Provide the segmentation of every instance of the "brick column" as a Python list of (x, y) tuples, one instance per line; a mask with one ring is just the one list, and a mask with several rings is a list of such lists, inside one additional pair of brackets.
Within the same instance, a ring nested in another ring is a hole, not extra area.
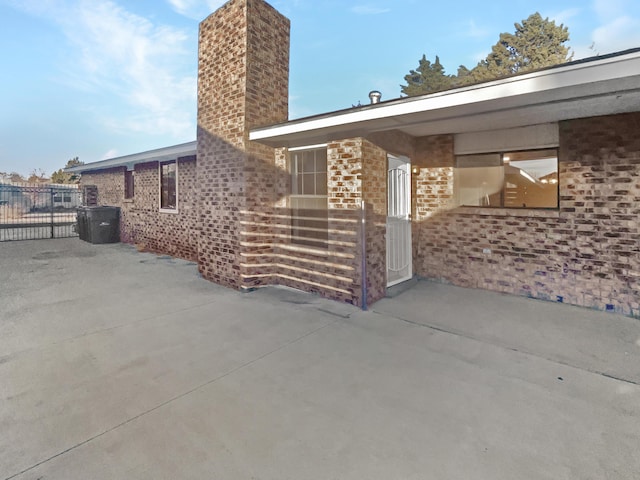
[[(350, 292), (350, 299), (336, 294), (334, 298), (344, 300), (359, 306), (363, 305), (363, 282), (366, 281), (367, 301), (369, 305), (383, 297), (386, 291), (386, 244), (385, 240), (386, 218), (386, 152), (360, 137), (333, 142), (328, 145), (328, 173), (329, 253), (341, 258), (342, 263), (351, 267), (351, 282), (341, 288)], [(362, 201), (364, 201), (366, 215), (364, 243), (362, 233)]]
[(452, 209), (454, 188), (453, 179), (454, 153), (453, 138), (450, 134), (416, 138), (416, 153), (412, 160), (412, 167), (418, 171), (412, 175), (413, 226), (412, 232), (414, 267), (414, 273), (420, 276), (431, 277), (438, 277), (441, 273), (441, 264), (447, 262), (443, 257), (444, 253), (439, 246), (439, 237), (446, 228), (438, 223), (441, 219), (447, 218), (440, 215)]
[(387, 176), (388, 164), (386, 151), (367, 141), (363, 141), (364, 168), (362, 178), (363, 197), (366, 205), (366, 258), (367, 304), (370, 305), (386, 295), (387, 275), (386, 250), (387, 195)]
[[(570, 247), (558, 276), (563, 275), (562, 284), (565, 289), (556, 295), (564, 295), (569, 302), (585, 306), (640, 317), (640, 207), (640, 138), (638, 134), (640, 127), (640, 113), (623, 114), (566, 121), (560, 123), (560, 219), (566, 224), (549, 233), (557, 234), (558, 243), (563, 242)], [(569, 289), (573, 283), (573, 292)]]
[(327, 188), (328, 210), (328, 228), (329, 254), (348, 268), (348, 281), (335, 285), (341, 288), (333, 294), (333, 298), (360, 306), (362, 305), (362, 262), (360, 236), (360, 213), (362, 194), (362, 151), (360, 139), (347, 139), (339, 141), (330, 142), (327, 146), (327, 159), (328, 183)]
[(198, 260), (200, 271), (205, 278), (233, 288), (250, 288), (268, 282), (269, 255), (272, 248), (272, 230), (269, 226), (269, 216), (275, 207), (277, 178), (281, 174), (275, 164), (274, 149), (248, 142), (249, 130), (254, 127), (286, 121), (288, 114), (289, 21), (263, 0), (231, 0), (201, 23), (199, 40), (198, 81), (197, 181), (200, 190), (199, 209), (200, 233), (198, 245)]

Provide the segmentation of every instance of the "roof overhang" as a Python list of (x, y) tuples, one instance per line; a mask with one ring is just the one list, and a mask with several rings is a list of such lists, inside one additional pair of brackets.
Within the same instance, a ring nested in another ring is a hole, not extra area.
[(542, 70), (475, 85), (417, 97), (409, 97), (292, 121), (276, 125), (253, 129), (250, 133), (250, 140), (274, 147), (296, 147), (355, 137), (364, 137), (379, 132), (396, 130), (415, 137), (440, 134), (450, 134), (501, 129), (555, 122), (571, 119), (636, 111), (640, 111), (640, 48), (619, 53), (570, 63)]
[(65, 169), (66, 172), (75, 173), (79, 173), (123, 167), (132, 170), (135, 164), (145, 163), (158, 161), (158, 162), (174, 160), (185, 157), (196, 155), (197, 145), (197, 141), (186, 143), (119, 157), (104, 160), (68, 168)]

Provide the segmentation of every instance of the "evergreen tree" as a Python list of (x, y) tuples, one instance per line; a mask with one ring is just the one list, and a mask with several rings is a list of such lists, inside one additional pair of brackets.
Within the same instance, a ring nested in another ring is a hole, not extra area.
[(412, 70), (404, 78), (408, 85), (401, 85), (401, 90), (404, 95), (412, 96), (441, 91), (452, 87), (452, 77), (445, 75), (444, 67), (441, 64), (438, 56), (434, 57), (436, 62), (432, 63), (423, 55), (416, 70)]
[(457, 75), (452, 77), (452, 86), (455, 87), (463, 86), (470, 83), (470, 78), (471, 72), (465, 65), (460, 65), (458, 68)]
[(568, 28), (561, 24), (557, 26), (554, 21), (542, 17), (537, 11), (520, 23), (515, 23), (515, 33), (502, 33), (498, 41), (492, 48), (491, 53), (472, 70), (468, 80), (475, 82), (485, 81), (568, 62), (573, 57), (565, 43), (569, 40)]
[(568, 26), (558, 25), (536, 12), (520, 23), (515, 23), (515, 33), (501, 33), (498, 41), (492, 48), (491, 53), (474, 68), (470, 70), (463, 65), (459, 66), (457, 75), (447, 76), (437, 55), (433, 64), (423, 55), (416, 70), (412, 70), (404, 78), (408, 85), (401, 85), (401, 93), (412, 96), (436, 92), (473, 83), (482, 82), (564, 63), (573, 59), (569, 48), (565, 45), (569, 38)]
[[(51, 182), (58, 184), (74, 184), (79, 182), (80, 175), (76, 173), (69, 173), (64, 171), (64, 169), (60, 169), (53, 173), (51, 177)], [(80, 161), (78, 157), (74, 157), (68, 161), (64, 168), (68, 168), (81, 165), (84, 165), (84, 162)]]

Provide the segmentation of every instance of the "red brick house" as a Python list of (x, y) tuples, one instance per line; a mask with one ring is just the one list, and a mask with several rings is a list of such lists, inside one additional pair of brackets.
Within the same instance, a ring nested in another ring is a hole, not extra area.
[(584, 60), (522, 75), (418, 97), (402, 98), (288, 122), (289, 21), (262, 0), (231, 0), (200, 24), (198, 92), (198, 129), (196, 142), (80, 166), (83, 185), (96, 185), (100, 204), (121, 206), (121, 239), (157, 251), (197, 261), (203, 277), (238, 290), (268, 285), (286, 285), (365, 307), (384, 296), (388, 286), (418, 276), (455, 284), (556, 301), (639, 316), (640, 308), (640, 49)]

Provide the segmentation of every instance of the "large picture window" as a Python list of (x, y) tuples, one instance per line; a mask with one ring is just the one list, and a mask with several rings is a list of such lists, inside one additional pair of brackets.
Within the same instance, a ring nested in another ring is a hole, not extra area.
[(327, 182), (327, 152), (325, 147), (312, 149), (292, 151), (290, 155), (292, 180), (290, 200), (291, 214), (291, 237), (293, 243), (322, 248), (326, 248), (328, 239)]
[(163, 210), (168, 210), (173, 211), (177, 210), (177, 162), (173, 161), (160, 163), (160, 208)]
[(520, 151), (490, 154), (462, 155), (456, 157), (455, 177), (457, 204), (467, 206), (499, 207), (506, 208), (558, 208), (558, 166), (557, 149)]

